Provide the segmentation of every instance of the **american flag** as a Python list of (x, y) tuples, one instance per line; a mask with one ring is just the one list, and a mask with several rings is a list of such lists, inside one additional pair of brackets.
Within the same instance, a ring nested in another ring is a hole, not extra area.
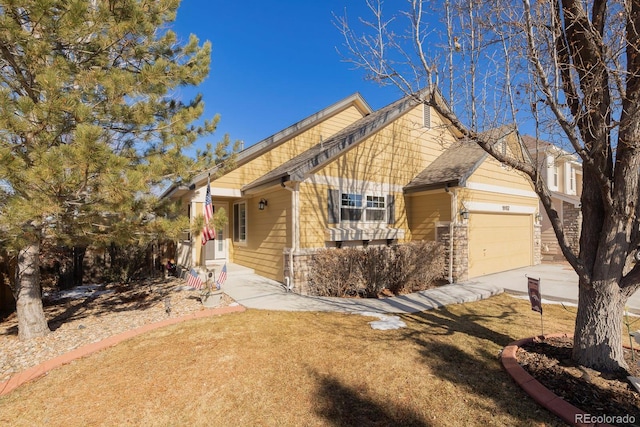
[(225, 263), (220, 273), (216, 282), (216, 289), (220, 289), (226, 280), (227, 276), (227, 267), (226, 263)]
[(195, 269), (191, 269), (187, 277), (187, 282), (188, 286), (190, 286), (196, 289), (201, 289), (204, 287), (204, 283), (203, 283)]
[(208, 179), (206, 192), (204, 213), (205, 225), (202, 231), (202, 245), (206, 244), (208, 240), (214, 240), (216, 237), (215, 230), (209, 227), (209, 223), (213, 215), (214, 208), (212, 202), (210, 186), (210, 180)]

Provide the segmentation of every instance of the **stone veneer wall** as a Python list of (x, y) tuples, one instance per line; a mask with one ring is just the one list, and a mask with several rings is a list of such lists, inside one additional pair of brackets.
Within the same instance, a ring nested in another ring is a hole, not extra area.
[[(468, 249), (468, 224), (455, 224), (453, 228), (453, 263), (452, 276), (453, 282), (457, 282), (464, 281), (468, 279), (469, 254)], [(451, 245), (450, 230), (450, 225), (444, 224), (437, 227), (437, 239), (445, 248), (445, 276), (447, 279), (449, 272), (449, 265)]]
[(565, 235), (570, 246), (577, 252), (579, 248), (579, 239), (582, 222), (582, 217), (580, 207), (576, 207), (574, 204), (563, 201), (563, 223)]
[(542, 227), (541, 224), (534, 224), (533, 234), (534, 232), (533, 241), (534, 239), (533, 255), (533, 265), (538, 265), (542, 263), (542, 235), (541, 231)]
[[(304, 295), (309, 295), (308, 279), (310, 259), (317, 251), (325, 249), (325, 248), (304, 249), (296, 251), (291, 257), (291, 248), (285, 248), (283, 252), (284, 262), (284, 276), (286, 281), (287, 276), (291, 281), (293, 278), (293, 287), (292, 291)], [(291, 279), (291, 270), (290, 266), (291, 258), (293, 261), (293, 271), (294, 277)]]

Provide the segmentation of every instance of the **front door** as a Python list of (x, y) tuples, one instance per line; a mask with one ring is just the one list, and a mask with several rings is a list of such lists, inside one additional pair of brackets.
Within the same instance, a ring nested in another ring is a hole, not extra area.
[[(216, 230), (216, 240), (208, 241), (205, 246), (205, 258), (208, 263), (212, 263), (215, 261), (224, 260), (228, 260), (228, 224)], [(227, 214), (227, 218), (229, 217), (228, 204), (229, 203), (213, 200), (214, 210), (216, 213), (220, 209), (224, 209)]]

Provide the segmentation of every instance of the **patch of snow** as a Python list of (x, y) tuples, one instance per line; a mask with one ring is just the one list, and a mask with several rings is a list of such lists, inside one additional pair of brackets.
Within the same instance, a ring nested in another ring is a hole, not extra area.
[(401, 320), (399, 316), (382, 314), (383, 313), (369, 312), (358, 312), (357, 314), (369, 317), (376, 317), (380, 320), (369, 322), (372, 329), (379, 330), (390, 330), (402, 328), (407, 326), (406, 323)]
[(101, 295), (113, 293), (115, 292), (113, 289), (109, 290), (100, 289), (105, 285), (96, 284), (91, 285), (82, 285), (69, 290), (65, 290), (53, 292), (45, 292), (44, 296), (49, 298), (53, 300), (68, 299), (93, 298), (97, 297)]

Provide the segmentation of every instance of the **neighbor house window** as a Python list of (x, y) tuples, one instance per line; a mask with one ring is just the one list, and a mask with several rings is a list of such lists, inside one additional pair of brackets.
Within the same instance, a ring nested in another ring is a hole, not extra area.
[(233, 229), (233, 237), (235, 242), (246, 242), (246, 232), (247, 228), (246, 223), (246, 202), (242, 202), (234, 204), (233, 209), (233, 218), (234, 222)]
[(559, 166), (556, 162), (553, 167), (553, 187), (558, 188), (559, 167)]
[(569, 192), (573, 194), (575, 194), (575, 181), (576, 177), (575, 170), (573, 167), (570, 167), (569, 176)]

